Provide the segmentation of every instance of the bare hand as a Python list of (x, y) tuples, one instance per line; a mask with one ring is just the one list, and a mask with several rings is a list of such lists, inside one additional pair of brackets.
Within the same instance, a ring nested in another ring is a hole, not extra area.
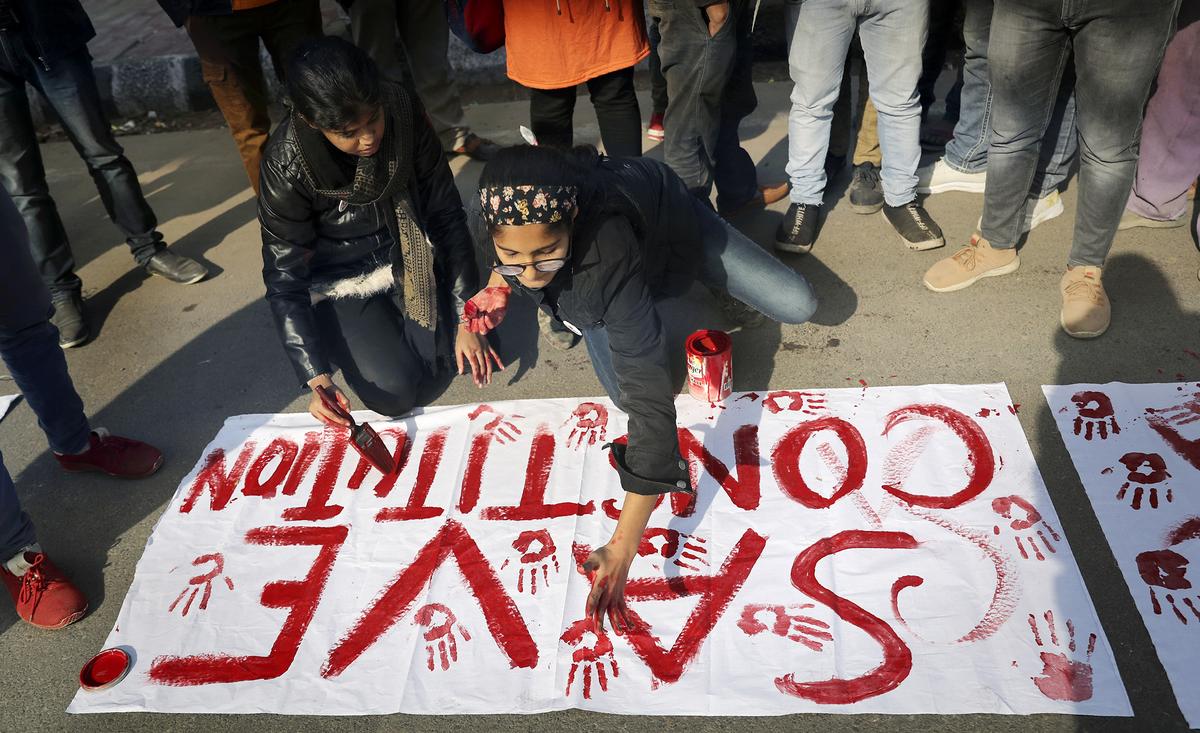
[(326, 425), (348, 427), (349, 421), (337, 415), (325, 405), (315, 390), (315, 386), (322, 386), (337, 402), (340, 406), (348, 412), (351, 410), (351, 403), (341, 390), (337, 387), (326, 374), (309, 381), (309, 386), (314, 388), (310, 400), (308, 408), (311, 415)]
[(491, 383), (491, 377), (494, 363), (497, 370), (503, 371), (504, 366), (495, 350), (491, 348), (485, 336), (470, 332), (466, 323), (459, 325), (456, 341), (455, 352), (459, 375), (463, 374), (465, 369), (469, 366), (473, 380), (478, 388)]
[(502, 321), (506, 315), (509, 296), (512, 290), (507, 286), (492, 286), (482, 290), (470, 299), (465, 305), (463, 319), (468, 331), (475, 334), (483, 335), (496, 328)]
[(703, 10), (707, 19), (708, 29), (710, 37), (714, 37), (727, 22), (729, 14), (730, 2), (719, 2), (704, 7)]
[(592, 575), (592, 587), (586, 601), (585, 616), (592, 619), (600, 633), (604, 633), (604, 617), (608, 617), (615, 632), (619, 635), (632, 630), (634, 625), (625, 600), (624, 591), (630, 566), (637, 552), (624, 552), (611, 545), (605, 545), (593, 551), (583, 565), (584, 571)]

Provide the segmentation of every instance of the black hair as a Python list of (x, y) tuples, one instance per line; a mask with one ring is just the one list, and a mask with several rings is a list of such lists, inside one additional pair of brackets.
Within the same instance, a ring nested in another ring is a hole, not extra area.
[[(480, 176), (478, 187), (482, 189), (496, 187), (525, 185), (546, 186), (569, 186), (577, 189), (578, 216), (573, 223), (567, 218), (551, 227), (565, 231), (584, 232), (616, 213), (628, 218), (636, 231), (642, 231), (640, 214), (629, 199), (611, 183), (611, 179), (603, 169), (604, 156), (600, 155), (594, 146), (586, 145), (564, 150), (543, 146), (518, 145), (500, 150), (485, 166)], [(497, 230), (493, 225), (489, 232), (493, 237)]]
[(348, 41), (335, 37), (323, 37), (303, 42), (288, 59), (286, 74), (287, 93), (296, 110), (309, 122), (324, 130), (342, 131), (381, 105), (383, 97), (381, 75), (374, 61), (363, 51)]

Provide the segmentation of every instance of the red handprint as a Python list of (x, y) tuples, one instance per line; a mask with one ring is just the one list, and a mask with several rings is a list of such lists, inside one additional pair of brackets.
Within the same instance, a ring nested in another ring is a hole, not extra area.
[[(1166, 549), (1143, 552), (1136, 556), (1136, 563), (1140, 576), (1149, 587), (1153, 611), (1157, 615), (1162, 615), (1163, 611), (1162, 605), (1155, 592), (1155, 587), (1171, 590), (1191, 590), (1192, 584), (1186, 577), (1188, 559), (1173, 550)], [(1200, 596), (1195, 598), (1182, 596), (1177, 600), (1174, 594), (1165, 592), (1164, 596), (1178, 621), (1186, 626), (1189, 622), (1189, 616), (1180, 607), (1181, 603), (1196, 620), (1200, 622), (1200, 610), (1197, 606)]]
[[(579, 668), (583, 668), (582, 692), (584, 699), (590, 699), (592, 694), (592, 677), (594, 669), (596, 679), (601, 691), (608, 691), (608, 674), (605, 670), (605, 662), (610, 666), (612, 677), (617, 679), (619, 671), (613, 652), (613, 646), (606, 633), (597, 629), (592, 619), (588, 618), (574, 622), (560, 637), (561, 641), (573, 647), (577, 647), (572, 653), (572, 663), (567, 677), (566, 694), (569, 696)], [(590, 641), (590, 645), (583, 644), (585, 638)]]
[[(198, 609), (206, 610), (212, 595), (213, 580), (222, 575), (224, 559), (220, 553), (212, 553), (199, 556), (191, 564), (197, 567), (206, 563), (212, 563), (213, 567), (208, 571), (190, 578), (187, 585), (169, 606), (168, 613), (173, 612), (183, 598), (187, 595), (187, 600), (182, 609), (182, 615), (186, 616), (197, 596), (203, 591)], [(226, 576), (222, 579), (230, 591), (234, 591), (234, 584), (231, 578)]]
[[(527, 530), (520, 533), (511, 545), (517, 552), (522, 553), (519, 560), (522, 566), (518, 571), (517, 592), (525, 592), (527, 585), (525, 579), (527, 574), (529, 579), (528, 587), (530, 594), (536, 594), (538, 586), (538, 572), (540, 567), (543, 588), (549, 586), (549, 568), (552, 563), (556, 575), (561, 570), (556, 555), (556, 546), (547, 529), (540, 530)], [(502, 569), (508, 565), (508, 559), (500, 568)]]
[(482, 404), (469, 414), (468, 418), (473, 421), (485, 413), (490, 413), (496, 416), (483, 426), (483, 432), (491, 433), (499, 444), (504, 444), (513, 442), (523, 433), (512, 420), (523, 419), (524, 416), (515, 414), (510, 416), (503, 415), (488, 405)]
[[(442, 671), (449, 670), (452, 663), (458, 660), (457, 640), (454, 630), (457, 619), (448, 607), (439, 603), (429, 603), (418, 609), (414, 615), (414, 623), (425, 630), (423, 634), (427, 651), (427, 668), (431, 671), (435, 670), (435, 647)], [(466, 628), (459, 623), (456, 628), (464, 641), (470, 641), (471, 637)]]
[(506, 315), (509, 296), (512, 290), (507, 286), (486, 287), (465, 303), (462, 319), (470, 333), (485, 334), (494, 329), (500, 324)]
[[(1052, 610), (1047, 610), (1043, 615), (1049, 636), (1049, 646), (1043, 641), (1037, 617), (1032, 613), (1028, 615), (1028, 621), (1034, 640), (1038, 647), (1059, 650), (1039, 652), (1043, 667), (1040, 676), (1031, 678), (1040, 691), (1049, 699), (1076, 702), (1090, 700), (1093, 694), (1093, 669), (1090, 662), (1097, 640), (1097, 634), (1091, 633), (1088, 637), (1084, 660), (1072, 659), (1063, 650)], [(1067, 636), (1066, 652), (1077, 654), (1076, 630), (1073, 621), (1068, 618), (1066, 622)]]
[(1096, 391), (1082, 391), (1072, 396), (1071, 400), (1076, 406), (1078, 414), (1073, 423), (1073, 431), (1076, 436), (1082, 433), (1085, 440), (1092, 440), (1095, 434), (1102, 440), (1107, 439), (1110, 434), (1120, 434), (1120, 429), (1115, 417), (1114, 409), (1110, 398), (1103, 393)]
[[(1150, 507), (1156, 509), (1159, 505), (1159, 487), (1154, 485), (1163, 483), (1171, 475), (1167, 472), (1165, 461), (1159, 454), (1151, 453), (1129, 452), (1119, 459), (1128, 471), (1127, 478), (1116, 494), (1117, 500), (1123, 500), (1131, 486), (1134, 486), (1130, 507), (1136, 510), (1141, 509), (1143, 497), (1147, 495)], [(1164, 499), (1168, 503), (1173, 502), (1173, 489), (1165, 485)], [(1142, 470), (1145, 465), (1146, 470)]]
[(638, 555), (642, 557), (651, 556), (658, 556), (671, 561), (677, 567), (695, 572), (700, 572), (699, 565), (708, 566), (706, 540), (700, 537), (665, 528), (653, 528), (645, 531), (639, 544)]
[[(745, 606), (738, 622), (738, 627), (749, 636), (754, 636), (769, 629), (774, 635), (797, 642), (814, 651), (822, 651), (823, 647), (822, 642), (833, 642), (828, 623), (801, 612), (815, 607), (810, 603), (784, 605), (778, 604), (749, 604)], [(774, 618), (770, 626), (761, 622), (757, 616), (761, 613), (773, 614)]]
[[(1146, 408), (1146, 422), (1177, 454), (1195, 468), (1200, 470), (1200, 437), (1195, 437), (1195, 430), (1188, 427), (1200, 420), (1200, 392), (1196, 392), (1186, 402), (1162, 409)], [(1184, 431), (1194, 437), (1185, 437)]]
[(822, 415), (826, 407), (826, 398), (824, 394), (799, 391), (775, 391), (768, 394), (762, 405), (773, 414), (777, 414), (783, 410), (800, 412), (807, 415)]
[[(992, 509), (998, 515), (1009, 520), (1008, 527), (1014, 531), (1015, 544), (1023, 559), (1030, 559), (1030, 549), (1037, 561), (1044, 561), (1046, 557), (1036, 539), (1040, 539), (1047, 552), (1052, 554), (1057, 552), (1054, 543), (1061, 542), (1061, 537), (1049, 523), (1044, 521), (1040, 513), (1031, 503), (1019, 496), (1013, 495), (992, 500)], [(994, 525), (994, 534), (1001, 535), (1001, 529), (999, 525)], [(1022, 532), (1028, 532), (1023, 537)], [(1028, 543), (1029, 550), (1025, 549)]]
[(565, 425), (573, 420), (576, 421), (566, 441), (568, 446), (577, 449), (585, 445), (592, 446), (599, 442), (603, 443), (606, 438), (606, 429), (609, 417), (607, 408), (601, 404), (590, 402), (583, 402), (576, 407), (571, 416), (562, 424)]

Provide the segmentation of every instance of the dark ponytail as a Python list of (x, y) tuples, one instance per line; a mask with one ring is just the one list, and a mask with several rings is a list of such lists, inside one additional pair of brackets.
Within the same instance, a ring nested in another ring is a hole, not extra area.
[(298, 112), (311, 123), (324, 130), (343, 130), (380, 106), (383, 98), (381, 77), (377, 66), (368, 55), (352, 43), (336, 37), (324, 37), (303, 42), (290, 57), (287, 63), (286, 82), (288, 96)]

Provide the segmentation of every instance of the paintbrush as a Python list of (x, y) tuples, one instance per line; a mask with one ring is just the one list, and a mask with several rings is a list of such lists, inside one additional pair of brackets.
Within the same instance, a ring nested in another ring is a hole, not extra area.
[(325, 406), (340, 417), (349, 421), (351, 444), (364, 460), (384, 474), (390, 474), (395, 468), (393, 457), (384, 444), (376, 431), (367, 423), (357, 424), (350, 413), (342, 407), (324, 387), (317, 385), (315, 390)]

